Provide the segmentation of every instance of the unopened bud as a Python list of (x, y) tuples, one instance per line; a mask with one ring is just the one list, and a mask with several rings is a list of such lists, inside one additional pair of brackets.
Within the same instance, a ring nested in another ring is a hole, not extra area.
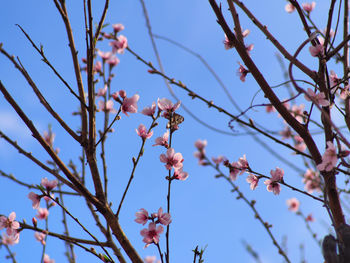
[(35, 228), (37, 227), (37, 220), (34, 216), (32, 219), (32, 223)]

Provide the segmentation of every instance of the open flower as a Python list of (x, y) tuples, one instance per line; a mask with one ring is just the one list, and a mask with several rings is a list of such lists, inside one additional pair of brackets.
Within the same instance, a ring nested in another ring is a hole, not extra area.
[(245, 82), (246, 76), (249, 72), (249, 70), (244, 67), (241, 63), (239, 63), (239, 67), (237, 71), (237, 75), (239, 76), (241, 81), (244, 82)]
[(160, 157), (160, 161), (167, 164), (165, 165), (166, 169), (171, 170), (172, 166), (174, 169), (178, 169), (182, 168), (183, 164), (182, 165), (183, 159), (182, 154), (180, 153), (175, 153), (175, 151), (173, 148), (169, 148), (166, 153), (167, 154), (161, 154)]
[(288, 204), (288, 209), (293, 212), (297, 212), (299, 209), (300, 202), (295, 198), (291, 198), (291, 199), (286, 200), (287, 206)]
[(6, 228), (6, 234), (10, 236), (18, 232), (17, 231), (17, 230), (20, 226), (19, 222), (15, 221), (16, 215), (16, 213), (15, 212), (11, 212), (8, 218), (4, 216), (0, 216), (0, 230), (4, 228)]
[(117, 33), (123, 30), (124, 30), (124, 25), (119, 23), (117, 24), (113, 24), (112, 26), (114, 30), (115, 33)]
[(117, 37), (117, 40), (110, 42), (109, 45), (112, 46), (112, 51), (114, 55), (116, 53), (123, 54), (128, 45), (128, 42), (126, 37), (122, 35), (121, 35)]
[(43, 245), (47, 244), (46, 243), (45, 238), (46, 238), (46, 234), (45, 234), (41, 232), (35, 232), (34, 237), (35, 235), (35, 239), (41, 243)]
[(156, 108), (156, 104), (154, 101), (150, 107), (146, 107), (140, 112), (145, 115), (150, 116), (152, 117), (155, 113)]
[(139, 129), (135, 129), (137, 134), (143, 139), (146, 140), (144, 139), (148, 139), (153, 135), (153, 131), (148, 132), (146, 128), (143, 124), (140, 124), (138, 128)]
[(168, 148), (168, 147), (169, 131), (168, 131), (164, 133), (162, 137), (157, 137), (155, 141), (155, 144), (152, 146), (158, 146), (156, 145), (165, 146), (163, 147)]
[(159, 224), (156, 228), (156, 224), (154, 222), (150, 222), (148, 228), (141, 230), (140, 234), (144, 237), (143, 240), (147, 245), (153, 243), (158, 244), (159, 240), (159, 236), (164, 230), (162, 226), (160, 225)]
[(38, 209), (40, 204), (41, 197), (33, 192), (31, 192), (28, 194), (28, 198), (32, 201), (32, 205), (33, 209)]
[(4, 233), (2, 235), (1, 242), (2, 244), (7, 245), (13, 245), (18, 243), (19, 241), (19, 235), (20, 235), (19, 233), (15, 233), (12, 235), (8, 235)]
[(166, 226), (170, 224), (172, 222), (171, 217), (172, 216), (168, 213), (163, 213), (163, 211), (162, 207), (160, 207), (157, 214), (158, 219), (159, 223), (160, 223)]
[(48, 209), (44, 208), (39, 208), (37, 209), (37, 213), (36, 217), (41, 220), (46, 219), (48, 217), (49, 213)]
[(58, 182), (57, 180), (50, 180), (52, 181), (48, 180), (45, 176), (45, 178), (42, 178), (41, 183), (41, 185), (45, 187), (48, 192), (55, 188), (56, 186), (57, 188)]
[(337, 151), (335, 147), (331, 141), (327, 141), (327, 148), (325, 152), (322, 157), (322, 161), (321, 163), (317, 165), (317, 169), (321, 171), (330, 171), (336, 166), (338, 159), (337, 155)]
[(309, 49), (309, 53), (310, 51), (311, 56), (316, 57), (320, 55), (323, 55), (324, 53), (324, 40), (322, 38), (318, 38), (318, 42), (320, 42), (314, 46), (310, 46)]
[(249, 173), (249, 175), (247, 177), (246, 181), (250, 184), (250, 188), (251, 190), (255, 190), (257, 186), (259, 181), (258, 177), (253, 174)]
[(267, 187), (267, 191), (272, 192), (276, 195), (277, 195), (280, 193), (281, 189), (281, 187), (279, 183), (278, 182), (282, 180), (284, 173), (285, 172), (281, 169), (277, 167), (275, 171), (273, 170), (270, 171), (271, 177), (270, 179), (264, 181), (264, 183)]
[(321, 192), (321, 179), (319, 173), (311, 169), (307, 169), (307, 170), (302, 181), (305, 185), (305, 187), (304, 185), (306, 191), (311, 194), (314, 191)]
[(182, 166), (180, 169), (176, 169), (174, 172), (173, 177), (175, 179), (184, 181), (185, 180), (188, 178), (188, 173), (183, 171), (183, 170)]
[(329, 106), (330, 104), (328, 100), (327, 100), (325, 95), (324, 92), (322, 92), (318, 94), (315, 93), (312, 89), (308, 88), (306, 93), (304, 96), (307, 101), (313, 101), (313, 102), (322, 106)]
[(148, 211), (143, 208), (141, 208), (140, 211), (135, 213), (136, 219), (134, 221), (140, 224), (144, 225), (148, 222), (149, 216)]
[[(122, 112), (126, 115), (128, 116), (127, 112), (132, 113), (136, 113), (138, 108), (137, 105), (137, 103), (139, 99), (139, 95), (137, 94), (136, 94), (129, 98), (127, 98), (125, 97), (123, 101), (122, 108)], [(122, 89), (120, 92), (119, 90), (119, 94), (123, 99)]]
[(178, 102), (174, 104), (169, 100), (165, 98), (159, 99), (159, 97), (157, 103), (159, 108), (161, 111), (172, 112), (176, 111), (180, 106), (181, 105), (181, 101), (178, 101)]
[(317, 3), (313, 1), (312, 3), (302, 3), (302, 6), (305, 11), (310, 14), (311, 11), (315, 8), (316, 4)]
[(114, 106), (114, 104), (112, 100), (107, 100), (109, 101), (105, 102), (101, 100), (98, 102), (99, 106), (99, 111), (107, 112), (116, 113), (116, 111), (113, 106)]

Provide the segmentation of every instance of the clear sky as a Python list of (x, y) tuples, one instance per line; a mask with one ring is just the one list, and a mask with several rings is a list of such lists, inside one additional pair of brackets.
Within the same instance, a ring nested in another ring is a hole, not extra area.
[[(173, 138), (173, 146), (176, 152), (181, 152), (184, 158), (184, 170), (190, 174), (186, 181), (174, 181), (172, 191), (171, 262), (193, 262), (192, 250), (197, 246), (206, 248), (204, 255), (205, 262), (255, 262), (242, 243), (249, 243), (264, 262), (283, 262), (266, 231), (254, 217), (254, 213), (242, 200), (238, 200), (225, 180), (215, 178), (217, 172), (209, 167), (198, 166), (198, 162), (193, 155), (196, 139), (207, 139), (207, 156), (225, 155), (232, 163), (245, 154), (252, 168), (266, 175), (273, 169), (280, 167), (285, 170), (285, 180), (300, 189), (304, 188), (301, 175), (305, 172), (296, 171), (282, 161), (277, 159), (236, 124), (234, 133), (228, 127), (229, 118), (207, 107), (204, 103), (190, 98), (187, 93), (177, 87), (173, 87), (175, 94), (191, 112), (208, 124), (232, 135), (221, 134), (201, 125), (180, 107), (179, 113), (186, 118)], [(43, 62), (16, 25), (20, 24), (37, 44), (42, 44), (47, 57), (69, 84), (75, 87), (74, 74), (64, 27), (53, 1), (29, 1), (13, 0), (3, 2), (0, 11), (0, 41), (6, 51), (18, 57), (49, 102), (75, 131), (79, 128), (79, 118), (71, 114), (78, 109), (78, 103)], [(178, 42), (202, 56), (217, 73), (240, 108), (245, 109), (252, 103), (267, 103), (251, 75), (242, 83), (236, 73), (240, 59), (235, 51), (224, 49), (223, 43), (224, 35), (207, 1), (154, 1), (146, 1), (153, 32)], [(249, 200), (257, 200), (256, 206), (263, 219), (273, 225), (272, 232), (278, 241), (285, 244), (291, 262), (300, 262), (302, 243), (307, 262), (321, 262), (320, 249), (307, 230), (302, 219), (287, 209), (286, 200), (296, 196), (302, 202), (300, 207), (304, 214), (312, 213), (316, 220), (311, 226), (319, 238), (328, 233), (330, 223), (326, 212), (318, 202), (283, 187), (280, 196), (267, 192), (262, 180), (255, 191), (250, 191), (245, 175), (241, 175), (235, 182)], [(139, 231), (144, 227), (134, 222), (136, 212), (142, 207), (154, 213), (162, 206), (165, 210), (167, 188), (166, 171), (158, 156), (164, 152), (163, 148), (152, 146), (156, 137), (161, 136), (165, 131), (166, 120), (162, 119), (145, 147), (145, 152), (135, 173), (135, 178), (121, 213), (120, 221), (124, 231), (142, 256), (158, 255), (154, 245), (145, 249)], [(189, 88), (233, 114), (239, 114), (217, 81), (196, 57), (162, 39), (155, 39), (167, 75), (186, 84)], [(114, 128), (115, 132), (108, 137), (107, 157), (109, 173), (109, 196), (116, 209), (132, 169), (132, 157), (137, 155), (142, 142), (135, 132), (139, 124), (151, 125), (151, 118), (137, 113), (121, 119)], [(41, 133), (51, 124), (56, 136), (54, 146), (60, 148), (60, 157), (67, 163), (71, 160), (80, 167), (79, 160), (80, 148), (47, 113), (23, 78), (4, 56), (0, 56), (0, 80), (31, 118)], [(174, 101), (160, 76), (149, 74), (147, 67), (127, 52), (118, 56), (121, 63), (116, 67), (111, 92), (123, 89), (130, 95), (140, 94), (139, 111), (159, 98), (166, 97)], [(140, 1), (111, 1), (106, 23), (122, 23), (126, 27), (122, 34), (128, 38), (129, 47), (143, 58), (158, 67), (147, 29)], [(307, 37), (296, 14), (288, 14), (284, 11), (285, 1), (270, 0), (266, 1), (245, 1), (247, 5), (292, 54)], [(276, 57), (276, 50), (241, 12), (242, 28), (252, 30), (246, 41), (253, 44), (252, 57), (265, 75), (271, 86), (284, 82), (283, 73)], [(45, 162), (49, 158), (1, 95), (0, 97), (0, 129), (41, 160)], [(35, 213), (27, 196), (30, 190), (0, 176), (0, 214), (8, 215), (12, 211), (17, 212), (17, 219), (30, 222)], [(31, 184), (39, 184), (42, 177), (51, 177), (22, 156), (4, 141), (0, 139), (0, 170)], [(22, 231), (20, 243), (12, 248), (17, 255), (18, 262), (39, 262), (43, 247), (34, 238), (34, 232)], [(75, 37), (79, 58), (85, 57), (84, 19), (82, 1), (66, 1)], [(248, 116), (272, 132), (277, 132), (284, 127), (283, 121), (274, 113), (268, 115), (263, 107), (248, 111)], [(70, 211), (82, 221), (93, 233), (98, 233), (93, 220), (89, 216), (83, 198), (67, 198), (65, 202)], [(302, 159), (268, 139), (258, 136), (263, 142), (304, 171)], [(50, 237), (47, 242), (46, 252), (58, 262), (65, 262), (63, 243)], [(312, 15), (320, 29), (325, 29), (328, 1), (319, 1)], [(50, 208), (49, 225), (53, 232), (62, 232), (61, 212), (58, 207)], [(317, 61), (305, 49), (300, 56), (308, 66), (317, 69)], [(78, 262), (99, 262), (94, 257), (77, 248)], [(72, 236), (88, 238), (74, 222), (70, 221)], [(95, 19), (99, 17), (102, 7), (98, 1), (94, 1)], [(97, 44), (101, 51), (110, 51), (108, 41)], [(102, 128), (103, 114), (98, 112), (98, 129)], [(232, 22), (224, 2), (223, 10), (228, 22)], [(277, 92), (282, 97), (289, 96), (284, 87)], [(0, 248), (0, 262), (4, 262), (6, 251)], [(160, 246), (165, 249), (165, 234), (160, 239)], [(102, 83), (97, 83), (95, 88), (102, 88)], [(105, 30), (112, 31), (110, 24)]]

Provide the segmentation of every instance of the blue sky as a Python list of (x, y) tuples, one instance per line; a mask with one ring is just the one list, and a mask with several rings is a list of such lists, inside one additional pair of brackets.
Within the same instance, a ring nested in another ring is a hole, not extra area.
[[(185, 182), (174, 182), (172, 192), (171, 256), (172, 262), (192, 262), (194, 247), (207, 247), (204, 256), (205, 262), (255, 262), (242, 245), (242, 239), (251, 245), (264, 262), (283, 262), (263, 227), (258, 223), (249, 207), (239, 200), (225, 181), (213, 178), (217, 173), (209, 167), (200, 167), (193, 155), (195, 140), (208, 139), (207, 153), (209, 157), (223, 155), (235, 162), (245, 153), (252, 168), (267, 175), (275, 166), (285, 169), (285, 180), (303, 190), (301, 174), (291, 169), (247, 135), (238, 135), (245, 131), (236, 125), (237, 132), (230, 136), (217, 133), (202, 126), (180, 108), (179, 112), (186, 119), (174, 136), (173, 147), (184, 156), (184, 170), (190, 174)], [(47, 57), (71, 85), (75, 87), (73, 69), (63, 24), (52, 2), (12, 0), (4, 2), (0, 11), (0, 41), (9, 53), (18, 56), (47, 99), (74, 130), (79, 128), (79, 120), (70, 113), (77, 110), (78, 104), (40, 58), (15, 24), (21, 25), (37, 44), (42, 44)], [(236, 52), (225, 50), (222, 43), (224, 36), (207, 1), (194, 0), (190, 1), (150, 1), (146, 3), (154, 33), (174, 40), (202, 55), (220, 77), (239, 106), (244, 109), (250, 105), (252, 98), (257, 92), (254, 103), (267, 103), (251, 75), (243, 84), (236, 74), (239, 58)], [(299, 245), (304, 243), (307, 262), (321, 262), (320, 250), (307, 231), (303, 221), (287, 210), (285, 200), (296, 196), (301, 202), (301, 209), (305, 214), (313, 213), (317, 221), (311, 226), (321, 237), (328, 233), (329, 219), (324, 209), (317, 202), (283, 187), (279, 196), (268, 193), (262, 181), (253, 193), (242, 174), (236, 182), (247, 198), (257, 200), (257, 207), (265, 221), (273, 225), (272, 231), (279, 242), (287, 235), (288, 254), (292, 262), (298, 262), (300, 257)], [(151, 146), (156, 138), (165, 132), (166, 122), (163, 118), (155, 129), (154, 134), (145, 147), (145, 152), (136, 171), (135, 179), (125, 202), (120, 219), (123, 229), (142, 256), (155, 255), (158, 251), (152, 246), (145, 249), (139, 232), (144, 227), (134, 222), (134, 214), (142, 207), (153, 213), (160, 207), (166, 208), (166, 170), (158, 158), (164, 149)], [(162, 61), (167, 75), (181, 81), (194, 91), (234, 114), (238, 113), (216, 81), (199, 60), (164, 40), (156, 39)], [(107, 157), (110, 180), (110, 200), (116, 209), (132, 168), (131, 158), (137, 154), (142, 142), (134, 132), (139, 124), (151, 125), (150, 118), (137, 113), (127, 117), (123, 116), (108, 139)], [(67, 163), (71, 160), (78, 164), (80, 148), (45, 111), (25, 81), (4, 56), (0, 56), (0, 79), (42, 133), (51, 124), (56, 135), (55, 146), (60, 148), (62, 159)], [(129, 97), (136, 93), (140, 95), (138, 106), (140, 110), (160, 98), (167, 97), (174, 101), (160, 76), (149, 74), (145, 65), (127, 52), (119, 56), (121, 63), (117, 66), (112, 84), (112, 91), (125, 89)], [(122, 33), (128, 38), (129, 46), (147, 61), (157, 64), (148, 34), (140, 1), (111, 1), (106, 23), (124, 23), (125, 29)], [(247, 6), (252, 8), (257, 16), (291, 53), (307, 38), (296, 15), (284, 12), (285, 1), (269, 1), (247, 2)], [(242, 27), (252, 30), (246, 41), (255, 45), (252, 57), (272, 86), (283, 82), (283, 73), (276, 58), (276, 50), (242, 13)], [(0, 100), (0, 129), (44, 162), (48, 157), (1, 95)], [(52, 178), (18, 153), (5, 142), (0, 139), (0, 169), (30, 183), (38, 184), (43, 176)], [(18, 219), (29, 222), (35, 214), (27, 197), (29, 190), (0, 177), (1, 214), (7, 215), (12, 211), (16, 211)], [(187, 93), (173, 86), (176, 94), (192, 113), (213, 126), (229, 132), (228, 124), (229, 118), (210, 109), (201, 102), (188, 98)], [(23, 230), (20, 243), (13, 247), (19, 262), (36, 262), (40, 261), (41, 245), (34, 239), (33, 232)], [(82, 1), (66, 1), (74, 32), (79, 58), (85, 57), (85, 46)], [(247, 115), (275, 132), (283, 129), (283, 121), (274, 114), (266, 115), (263, 108), (258, 108)], [(64, 262), (64, 245), (53, 238), (49, 238), (46, 252), (58, 262)], [(304, 170), (301, 159), (270, 140), (260, 137), (263, 142)], [(321, 29), (325, 27), (328, 5), (323, 2), (318, 3), (312, 15)], [(82, 199), (67, 198), (65, 204), (76, 216), (87, 214)], [(50, 210), (50, 228), (57, 233), (63, 230), (60, 221), (61, 211), (57, 207)], [(299, 57), (309, 66), (317, 70), (317, 60), (311, 57), (306, 48)], [(98, 262), (95, 258), (76, 247), (79, 262)], [(92, 218), (83, 215), (81, 219), (94, 233), (98, 233)], [(80, 228), (71, 222), (72, 235), (86, 237)], [(99, 17), (101, 10), (99, 3), (94, 3), (95, 17)], [(105, 52), (110, 48), (106, 41), (97, 46)], [(282, 88), (277, 92), (282, 98), (287, 96), (286, 89)], [(231, 24), (231, 19), (223, 2), (224, 15)], [(6, 255), (5, 249), (0, 249), (0, 259), (1, 263)], [(103, 118), (101, 112), (97, 124), (101, 127)], [(164, 247), (165, 236), (161, 235), (160, 245)], [(318, 144), (323, 145), (321, 137)]]

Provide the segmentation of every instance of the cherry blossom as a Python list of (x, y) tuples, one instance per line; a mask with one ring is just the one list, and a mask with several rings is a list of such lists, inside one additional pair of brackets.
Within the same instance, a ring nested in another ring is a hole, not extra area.
[(51, 129), (49, 132), (45, 131), (44, 130), (43, 137), (45, 141), (48, 145), (52, 146), (55, 138), (55, 134), (51, 132)]
[(301, 123), (303, 122), (304, 110), (305, 105), (303, 104), (299, 104), (301, 105), (293, 105), (291, 109), (291, 111), (295, 118)]
[(121, 35), (117, 37), (117, 39), (109, 43), (110, 46), (112, 46), (112, 51), (114, 55), (116, 53), (123, 54), (128, 45), (128, 43), (127, 38), (123, 35)]
[(118, 65), (120, 62), (120, 60), (115, 56), (113, 55), (105, 62), (108, 63), (111, 68)]
[(225, 38), (223, 42), (224, 44), (225, 49), (228, 50), (233, 48), (234, 47), (233, 43), (230, 43), (229, 39), (228, 39), (226, 34), (225, 33)]
[(45, 238), (46, 238), (46, 234), (45, 234), (41, 232), (35, 232), (34, 235), (36, 240), (38, 241), (43, 245), (47, 244), (46, 243)]
[(114, 30), (115, 33), (117, 33), (123, 30), (124, 30), (124, 25), (119, 23), (117, 24), (113, 24), (112, 26)]
[(318, 57), (320, 55), (324, 55), (324, 40), (322, 38), (318, 38), (318, 39), (319, 44), (318, 42), (314, 47), (313, 45), (309, 47), (309, 51), (311, 55), (311, 56), (316, 57)]
[(250, 184), (250, 188), (251, 190), (255, 190), (257, 186), (259, 181), (258, 177), (253, 174), (249, 173), (248, 177), (247, 175), (246, 181)]
[(246, 50), (248, 54), (249, 55), (250, 55), (250, 51), (253, 50), (254, 46), (254, 44), (249, 44), (251, 45), (246, 46)]
[(165, 98), (159, 99), (159, 97), (157, 103), (159, 108), (161, 111), (165, 111), (169, 113), (175, 111), (180, 107), (181, 101), (178, 101), (178, 102), (174, 104), (169, 100)]
[(15, 212), (11, 212), (8, 218), (4, 216), (0, 216), (0, 230), (4, 228), (6, 228), (6, 234), (10, 236), (15, 234), (16, 232), (17, 234), (17, 230), (20, 226), (19, 222), (15, 221), (16, 215), (16, 213)]
[(155, 226), (157, 225), (153, 222), (151, 222), (148, 227), (140, 231), (140, 234), (144, 237), (143, 240), (146, 244), (150, 244), (153, 243), (158, 244), (159, 240), (159, 236), (164, 230), (162, 226), (161, 225)]
[(169, 225), (172, 221), (171, 219), (171, 215), (168, 213), (163, 213), (163, 210), (161, 206), (158, 210), (157, 216), (158, 218), (159, 223), (160, 223), (165, 226)]
[(144, 263), (161, 263), (161, 262), (160, 260), (156, 261), (156, 256), (146, 256), (144, 259)]
[(138, 128), (139, 129), (135, 129), (137, 134), (143, 139), (148, 139), (153, 135), (153, 131), (148, 132), (146, 128), (143, 124), (140, 124)]
[(146, 107), (140, 112), (143, 114), (147, 116), (151, 116), (152, 117), (155, 113), (156, 108), (156, 104), (154, 101), (150, 107)]
[(37, 209), (37, 213), (36, 217), (41, 220), (46, 219), (48, 217), (49, 213), (48, 209), (44, 208), (39, 208)]
[(119, 94), (122, 99), (125, 99), (126, 97), (126, 91), (125, 90), (121, 90), (120, 89)]
[(228, 167), (230, 168), (230, 172), (229, 176), (232, 181), (235, 181), (237, 179), (237, 175), (241, 172), (240, 166), (238, 162), (234, 162)]
[(181, 168), (175, 170), (173, 176), (174, 179), (181, 180), (183, 181), (187, 179), (188, 177), (188, 173), (183, 171), (183, 170), (182, 166)]
[(162, 135), (164, 136), (158, 137), (155, 139), (155, 144), (152, 146), (158, 146), (156, 145), (163, 146), (166, 148), (168, 148), (168, 147), (169, 131), (166, 132)]
[(44, 253), (43, 262), (44, 263), (55, 263), (55, 260), (51, 259), (50, 259), (49, 255), (45, 254)]
[(198, 139), (195, 143), (195, 147), (199, 150), (204, 150), (204, 149), (207, 145), (207, 140), (202, 140)]
[(340, 80), (337, 75), (332, 69), (330, 72), (330, 77), (329, 75), (330, 80), (330, 84), (332, 88), (339, 84)]
[(315, 220), (313, 216), (311, 215), (313, 214), (309, 214), (306, 218), (305, 220), (308, 222), (314, 222)]
[(241, 63), (239, 63), (239, 67), (237, 71), (237, 75), (239, 76), (241, 81), (244, 82), (245, 82), (246, 75), (249, 73), (249, 70), (244, 67)]
[(160, 157), (160, 161), (167, 164), (165, 165), (166, 169), (171, 170), (172, 167), (174, 167), (174, 169), (178, 169), (182, 167), (183, 166), (182, 161), (183, 163), (183, 158), (181, 153), (175, 153), (175, 151), (173, 148), (169, 148), (166, 153), (166, 156), (165, 154), (161, 154)]
[(292, 134), (292, 132), (289, 126), (285, 126), (284, 130), (283, 130), (280, 132), (279, 133), (282, 137), (282, 139), (287, 139), (291, 138)]
[(305, 151), (306, 147), (306, 145), (304, 141), (301, 136), (297, 135), (295, 135), (294, 138), (295, 143), (294, 147), (298, 150), (302, 152)]
[(310, 14), (311, 11), (315, 8), (316, 4), (317, 3), (313, 1), (312, 3), (302, 3), (302, 6), (305, 11)]
[(140, 224), (144, 225), (148, 222), (149, 216), (148, 211), (143, 208), (141, 208), (140, 211), (135, 213), (136, 219), (134, 221)]
[(99, 97), (104, 97), (106, 95), (107, 91), (107, 85), (105, 85), (104, 88), (100, 88), (97, 93), (96, 96)]
[(107, 100), (109, 101), (105, 102), (101, 100), (98, 103), (99, 107), (99, 111), (109, 112), (113, 113), (117, 113), (117, 111), (113, 108), (114, 104), (112, 100)]
[(45, 187), (48, 192), (49, 192), (56, 187), (57, 187), (58, 183), (58, 181), (56, 180), (50, 180), (52, 181), (48, 180), (45, 176), (45, 178), (42, 178), (41, 183), (41, 185)]
[(325, 95), (324, 92), (322, 92), (318, 94), (315, 93), (312, 89), (308, 88), (306, 93), (304, 96), (307, 101), (311, 101), (315, 103), (325, 107), (330, 105), (329, 101), (327, 100)]
[(285, 10), (287, 13), (291, 13), (295, 11), (295, 9), (294, 5), (290, 4), (292, 3), (287, 3), (285, 6)]
[(319, 173), (311, 169), (307, 169), (307, 170), (302, 181), (305, 185), (305, 187), (304, 185), (306, 191), (311, 194), (314, 191), (321, 192), (321, 179)]
[[(139, 96), (140, 95), (136, 94), (129, 98), (127, 98), (125, 97), (123, 101), (122, 108), (122, 112), (126, 115), (128, 116), (127, 112), (132, 113), (136, 113), (138, 108), (137, 105), (138, 99), (139, 101)], [(119, 91), (119, 95), (123, 98), (123, 90)]]
[(33, 192), (31, 192), (28, 194), (28, 198), (32, 201), (32, 205), (33, 209), (38, 209), (40, 204), (41, 197)]
[(273, 170), (270, 171), (271, 177), (270, 179), (264, 181), (264, 183), (267, 187), (267, 191), (272, 192), (276, 195), (277, 195), (280, 193), (281, 189), (281, 187), (279, 183), (278, 182), (282, 180), (284, 173), (285, 172), (281, 169), (277, 167), (275, 171)]
[(96, 72), (101, 73), (102, 67), (102, 65), (100, 61), (97, 61), (93, 68), (93, 71)]
[(291, 199), (286, 200), (287, 205), (289, 210), (293, 212), (297, 212), (299, 209), (300, 202), (295, 198), (291, 198)]
[(109, 60), (112, 55), (112, 53), (110, 52), (103, 52), (99, 50), (98, 49), (97, 53), (102, 59), (104, 61)]
[(217, 157), (212, 157), (212, 161), (217, 165), (218, 165), (223, 162), (226, 158), (223, 156), (221, 155)]
[(19, 241), (19, 236), (20, 234), (16, 232), (12, 235), (8, 235), (4, 233), (2, 235), (1, 243), (5, 245), (13, 245), (18, 243)]
[(317, 165), (317, 169), (321, 171), (325, 171), (329, 172), (330, 171), (336, 166), (338, 159), (337, 155), (337, 151), (335, 147), (331, 141), (327, 141), (327, 148), (325, 152), (322, 157), (322, 161), (321, 163)]
[(271, 105), (267, 105), (265, 108), (267, 113), (275, 112), (276, 110), (273, 105), (269, 104)]

